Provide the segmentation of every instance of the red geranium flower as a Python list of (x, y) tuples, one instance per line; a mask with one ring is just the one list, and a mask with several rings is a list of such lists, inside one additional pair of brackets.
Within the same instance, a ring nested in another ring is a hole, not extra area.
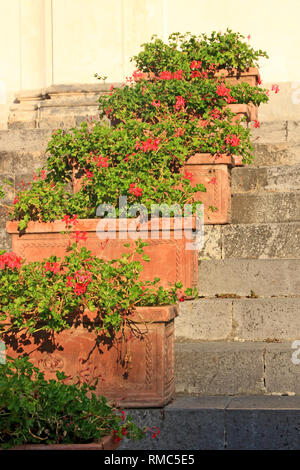
[(160, 104), (160, 100), (157, 101), (153, 100), (151, 104), (153, 106), (159, 108), (161, 103)]
[(143, 192), (143, 189), (141, 188), (136, 186), (136, 183), (131, 183), (130, 186), (129, 193), (134, 195), (136, 197), (141, 197)]
[(229, 144), (234, 147), (239, 145), (240, 142), (239, 137), (234, 134), (230, 134), (232, 135), (228, 135), (225, 139), (225, 141), (228, 145)]
[(176, 102), (174, 106), (177, 111), (178, 111), (184, 108), (185, 104), (185, 99), (181, 96), (176, 96)]

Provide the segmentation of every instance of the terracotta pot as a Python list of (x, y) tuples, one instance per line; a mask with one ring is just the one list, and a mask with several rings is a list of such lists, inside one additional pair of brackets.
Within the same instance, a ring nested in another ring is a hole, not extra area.
[(135, 77), (135, 81), (138, 82), (142, 80), (146, 80), (150, 81), (155, 79), (156, 77), (154, 73), (152, 72), (139, 72), (139, 75)]
[(114, 340), (105, 336), (97, 337), (93, 330), (90, 313), (85, 311), (81, 325), (55, 334), (53, 339), (44, 332), (38, 332), (28, 338), (14, 335), (4, 336), (3, 340), (6, 345), (6, 354), (12, 357), (16, 357), (25, 354), (44, 373), (46, 379), (56, 379), (56, 370), (62, 371), (71, 378), (66, 383), (71, 383), (75, 378), (79, 378), (81, 382), (89, 382), (98, 376), (98, 382), (95, 393), (117, 402), (121, 407), (161, 407), (167, 404), (173, 397), (175, 392), (174, 377), (174, 320), (178, 313), (178, 306), (161, 306), (159, 307), (137, 307), (135, 312), (129, 317), (130, 323), (125, 327), (124, 334), (118, 332)]
[[(136, 245), (133, 237), (142, 239), (149, 244), (144, 248), (144, 252), (150, 257), (150, 262), (145, 262), (140, 255), (136, 255), (135, 259), (140, 261), (144, 267), (140, 278), (144, 280), (152, 280), (156, 277), (160, 277), (160, 284), (167, 288), (170, 283), (181, 282), (185, 288), (197, 286), (198, 268), (197, 251), (188, 249), (189, 241), (182, 229), (183, 224), (186, 230), (191, 230), (196, 227), (196, 219), (191, 217), (187, 220), (170, 218), (159, 218), (139, 224), (137, 232), (133, 219), (81, 219), (73, 230), (86, 231), (87, 240), (78, 243), (83, 245), (95, 255), (108, 260), (117, 258), (123, 253), (132, 251)], [(45, 223), (29, 222), (26, 233), (20, 236), (18, 229), (18, 222), (11, 221), (6, 224), (7, 232), (12, 235), (12, 251), (29, 261), (40, 261), (54, 254), (59, 257), (64, 257), (70, 241), (70, 236), (60, 233), (66, 229), (64, 222), (60, 221)], [(102, 232), (103, 240), (97, 236), (97, 223), (106, 223), (107, 232)], [(130, 243), (129, 249), (124, 247), (124, 243)], [(156, 222), (158, 228), (154, 230), (155, 224)], [(108, 238), (115, 235), (116, 239)]]
[(241, 120), (245, 115), (247, 122), (250, 122), (258, 119), (258, 107), (253, 105), (252, 103), (248, 104), (229, 104), (226, 108), (230, 109), (232, 112), (237, 114), (237, 117), (234, 118), (233, 121), (237, 120), (241, 121)]
[[(239, 74), (236, 69), (232, 69), (230, 72), (225, 69), (221, 69), (217, 71), (214, 75), (214, 77), (224, 77), (225, 80), (231, 84), (235, 84), (243, 82), (248, 83), (252, 86), (254, 86), (258, 83), (259, 79), (259, 72), (257, 68), (251, 67), (246, 71), (244, 71)], [(142, 79), (151, 81), (155, 79), (155, 74), (152, 72), (146, 72), (139, 74), (141, 75), (134, 80), (139, 81)]]
[(118, 442), (114, 442), (113, 437), (111, 436), (105, 436), (98, 442), (89, 443), (85, 444), (47, 444), (49, 445), (41, 444), (27, 444), (16, 446), (11, 449), (6, 449), (9, 450), (47, 450), (45, 451), (53, 450), (57, 451), (64, 450), (98, 450), (96, 451), (103, 450), (114, 450), (121, 444)]
[(228, 83), (232, 85), (243, 82), (247, 83), (252, 86), (258, 85), (257, 84), (259, 80), (259, 72), (257, 68), (251, 67), (246, 71), (242, 71), (239, 75), (236, 69), (232, 69), (229, 73), (227, 69), (222, 69), (216, 72), (214, 76), (217, 77), (224, 77), (224, 78)]
[[(236, 166), (242, 164), (241, 157), (235, 157), (228, 155), (222, 155), (219, 157), (215, 157), (210, 154), (200, 153), (192, 156), (188, 159), (184, 166), (184, 171), (188, 172), (192, 174), (191, 184), (194, 185), (201, 183), (206, 187), (206, 192), (197, 192), (195, 195), (195, 201), (201, 201), (204, 205), (204, 224), (225, 224), (231, 222), (231, 181), (230, 170), (232, 166)], [(214, 212), (209, 210), (210, 205), (218, 209)]]

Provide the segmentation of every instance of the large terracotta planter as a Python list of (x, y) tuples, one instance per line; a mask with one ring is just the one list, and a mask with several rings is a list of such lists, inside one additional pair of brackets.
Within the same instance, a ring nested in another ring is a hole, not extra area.
[[(225, 80), (231, 84), (235, 84), (243, 82), (248, 83), (252, 86), (255, 86), (259, 81), (259, 72), (257, 68), (251, 67), (248, 70), (238, 73), (236, 69), (232, 69), (230, 72), (225, 69), (221, 69), (217, 71), (214, 75), (214, 77), (224, 77)], [(143, 72), (145, 73), (140, 72), (139, 76), (135, 77), (135, 81), (139, 81), (143, 79), (146, 80), (155, 80), (155, 76), (153, 72)]]
[[(204, 205), (204, 224), (225, 224), (231, 222), (231, 181), (230, 170), (232, 166), (236, 166), (241, 164), (241, 157), (233, 157), (229, 155), (222, 155), (218, 157), (203, 153), (199, 153), (190, 157), (185, 164), (184, 170), (192, 174), (191, 184), (194, 185), (201, 183), (206, 187), (206, 192), (197, 192), (194, 197), (196, 201), (201, 201)], [(208, 210), (210, 206), (216, 207), (217, 211)]]
[(99, 377), (95, 393), (102, 395), (123, 407), (161, 407), (167, 404), (173, 397), (175, 392), (174, 375), (174, 320), (178, 312), (178, 306), (163, 306), (159, 307), (137, 307), (134, 313), (127, 318), (131, 321), (122, 332), (117, 333), (114, 340), (103, 336), (97, 337), (92, 328), (92, 314), (86, 311), (79, 326), (54, 334), (53, 339), (44, 332), (40, 332), (27, 338), (13, 335), (2, 337), (6, 347), (6, 354), (12, 357), (16, 357), (24, 354), (29, 356), (31, 362), (44, 372), (46, 379), (56, 379), (56, 370), (63, 371), (69, 377), (70, 383), (77, 377), (82, 382), (90, 382), (94, 377)]
[(247, 123), (258, 119), (258, 107), (253, 105), (252, 103), (248, 104), (231, 104), (226, 107), (227, 108), (231, 110), (232, 112), (237, 114), (237, 116), (233, 119), (233, 123), (235, 123), (235, 121), (241, 121), (241, 120), (244, 116), (246, 117), (246, 121)]
[(49, 445), (41, 444), (27, 444), (16, 446), (12, 448), (6, 450), (31, 450), (29, 451), (36, 450), (38, 451), (43, 450), (49, 451), (52, 450), (56, 451), (65, 450), (88, 450), (86, 451), (95, 450), (114, 450), (121, 444), (118, 442), (114, 442), (113, 436), (105, 436), (98, 442), (89, 443), (85, 444), (47, 444)]
[(260, 75), (258, 69), (253, 67), (251, 67), (246, 71), (244, 71), (239, 74), (236, 69), (232, 69), (230, 72), (226, 69), (222, 69), (217, 71), (214, 76), (220, 78), (218, 77), (223, 77), (229, 84), (234, 85), (243, 82), (247, 83), (252, 86), (254, 86), (258, 84)]
[[(103, 240), (97, 236), (97, 226), (101, 219), (84, 219), (80, 220), (73, 230), (85, 231), (87, 240), (79, 243), (83, 245), (95, 255), (107, 260), (118, 258), (123, 253), (132, 251), (135, 246), (135, 240), (131, 237), (140, 238), (149, 244), (143, 250), (150, 258), (150, 262), (144, 261), (141, 255), (136, 255), (135, 259), (140, 261), (144, 267), (140, 278), (144, 280), (152, 280), (156, 277), (160, 277), (160, 284), (166, 287), (177, 282), (181, 282), (185, 288), (197, 286), (198, 272), (198, 252), (194, 250), (188, 250), (189, 242), (181, 228), (185, 224), (185, 230), (191, 230), (196, 227), (196, 219), (191, 217), (178, 223), (174, 218), (167, 219), (163, 218), (153, 220), (142, 223), (138, 226), (138, 233), (133, 219), (102, 219), (107, 221), (107, 232), (102, 232)], [(70, 236), (60, 233), (66, 229), (64, 222), (58, 221), (46, 223), (30, 222), (24, 234), (20, 235), (18, 231), (18, 222), (12, 221), (6, 223), (7, 232), (12, 235), (12, 251), (29, 261), (40, 261), (52, 255), (63, 257), (70, 242)], [(130, 243), (129, 249), (124, 247), (124, 243)], [(157, 222), (157, 230), (154, 230), (155, 224)], [(109, 237), (115, 235), (115, 239)], [(151, 226), (153, 230), (151, 235)]]

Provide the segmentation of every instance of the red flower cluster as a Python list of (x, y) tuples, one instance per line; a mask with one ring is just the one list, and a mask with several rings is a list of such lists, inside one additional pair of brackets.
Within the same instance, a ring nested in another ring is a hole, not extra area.
[(159, 78), (159, 79), (164, 80), (169, 80), (173, 79), (173, 77), (172, 72), (168, 71), (164, 71), (160, 73)]
[(254, 128), (259, 128), (260, 126), (260, 125), (259, 121), (255, 120), (254, 121)]
[(117, 435), (117, 431), (115, 430), (113, 430), (113, 441), (116, 443), (121, 441), (123, 439)]
[(5, 269), (5, 267), (7, 267), (11, 269), (17, 268), (17, 269), (21, 267), (21, 264), (22, 258), (17, 256), (14, 252), (9, 252), (11, 253), (5, 253), (1, 255), (0, 256), (0, 269)]
[(151, 428), (147, 428), (149, 429), (147, 430), (152, 432), (152, 439), (156, 438), (160, 433), (160, 429), (157, 427), (153, 427)]
[(179, 70), (173, 73), (169, 71), (165, 71), (161, 72), (158, 78), (162, 80), (170, 80), (174, 79), (179, 80), (183, 79), (183, 70)]
[(220, 110), (219, 110), (216, 108), (212, 109), (210, 112), (210, 116), (211, 114), (212, 119), (219, 119), (220, 117)]
[(216, 93), (217, 91), (218, 96), (229, 96), (230, 90), (230, 89), (225, 86), (224, 83), (221, 83), (221, 85), (218, 85), (217, 88)]
[(136, 154), (137, 153), (133, 153), (130, 155), (131, 154), (126, 154), (126, 158), (125, 156), (124, 161), (129, 162), (129, 160), (130, 158), (135, 156)]
[(60, 267), (59, 263), (55, 262), (47, 262), (44, 264), (44, 268), (46, 272), (49, 271), (53, 273), (53, 274), (57, 274), (59, 272), (60, 268)]
[(185, 178), (191, 181), (192, 181), (193, 177), (193, 174), (189, 172), (185, 171), (184, 176)]
[(86, 176), (90, 181), (92, 179), (94, 175), (93, 172), (89, 171), (90, 170), (85, 170), (86, 174)]
[[(45, 170), (41, 170), (40, 175), (41, 179), (44, 180), (46, 179), (46, 172)], [(34, 181), (38, 180), (39, 176), (37, 175), (33, 175), (33, 179)]]
[[(144, 73), (138, 70), (137, 70), (133, 72), (132, 77), (135, 81), (139, 81), (139, 80), (144, 78)], [(132, 80), (127, 80), (130, 81)], [(128, 78), (127, 76), (126, 78)]]
[(176, 96), (176, 102), (174, 106), (177, 111), (178, 111), (184, 108), (185, 104), (185, 99), (181, 96)]
[(141, 197), (143, 192), (143, 189), (139, 187), (136, 186), (136, 183), (132, 183), (130, 184), (129, 193), (134, 195), (136, 197)]
[(137, 140), (135, 148), (138, 149), (140, 149), (145, 152), (153, 150), (154, 151), (158, 150), (159, 140), (158, 138), (155, 139), (149, 138), (144, 142), (138, 142)]
[(159, 108), (161, 104), (159, 99), (158, 101), (153, 100), (151, 104), (153, 106)]
[(227, 103), (232, 103), (237, 101), (236, 99), (231, 96), (230, 95), (230, 89), (225, 86), (223, 82), (222, 84), (217, 86), (217, 88), (216, 92), (218, 96), (224, 97)]
[(208, 73), (205, 71), (200, 72), (196, 70), (192, 70), (194, 71), (191, 71), (191, 78), (199, 78), (199, 77), (203, 79), (207, 79), (208, 77)]
[(277, 84), (273, 84), (271, 90), (276, 92), (275, 93), (276, 95), (279, 91), (279, 86)]
[(199, 61), (193, 60), (190, 65), (190, 68), (193, 69), (200, 69), (202, 65), (202, 61)]
[(184, 130), (181, 128), (175, 128), (174, 137), (178, 137), (183, 135), (184, 134)]
[(77, 214), (72, 215), (74, 216), (65, 215), (62, 220), (67, 226), (76, 225), (78, 222), (77, 218), (78, 218)]
[(87, 240), (86, 233), (85, 231), (82, 232), (78, 230), (77, 231), (76, 229), (75, 234), (70, 235), (74, 238), (75, 238), (76, 243), (79, 243), (80, 240), (86, 241)]
[(180, 80), (183, 78), (183, 72), (181, 69), (173, 73), (173, 79)]
[[(96, 166), (105, 168), (109, 167), (109, 158), (108, 156), (104, 157), (96, 155), (95, 157), (94, 155), (94, 161), (97, 162)], [(89, 154), (93, 155), (92, 152)]]
[(74, 293), (77, 295), (81, 295), (85, 293), (92, 279), (92, 274), (88, 271), (84, 271), (80, 270), (82, 271), (77, 271), (75, 272), (73, 277), (71, 276), (67, 276), (67, 287), (71, 287), (74, 289)]
[(109, 117), (112, 111), (112, 108), (109, 108), (105, 109), (105, 114)]
[(208, 70), (204, 70), (200, 72), (199, 69), (201, 69), (202, 65), (202, 62), (200, 61), (193, 60), (190, 65), (191, 71), (191, 78), (197, 78), (199, 77), (203, 79), (207, 79), (208, 77), (208, 72), (214, 72), (217, 66), (213, 63), (209, 66)]
[(204, 128), (205, 128), (209, 125), (209, 121), (207, 120), (200, 120), (200, 126)]
[(225, 137), (225, 142), (233, 147), (238, 146), (240, 144), (240, 140), (238, 136), (234, 134), (230, 134), (232, 135), (227, 135), (226, 139)]

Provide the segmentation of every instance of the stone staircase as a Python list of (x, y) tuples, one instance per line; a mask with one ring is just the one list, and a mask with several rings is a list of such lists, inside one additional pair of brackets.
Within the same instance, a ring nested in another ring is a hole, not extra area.
[[(300, 301), (300, 181), (297, 177), (300, 166), (300, 154), (295, 135), (290, 143), (287, 127), (274, 123), (274, 133), (280, 144), (269, 144), (264, 153), (259, 149), (260, 155), (251, 167), (237, 167), (232, 170), (232, 225), (207, 228), (207, 243), (200, 260), (199, 291), (203, 298), (183, 306), (181, 314), (176, 323), (177, 344), (176, 349), (177, 392), (198, 395), (270, 394), (300, 394), (299, 378), (300, 368), (292, 362), (292, 342), (300, 338), (300, 322), (298, 316)], [(271, 145), (280, 145), (293, 150), (294, 162), (281, 158), (280, 164), (270, 164), (269, 153), (273, 151)], [(269, 123), (260, 129), (260, 140), (266, 145), (265, 141), (272, 140), (272, 128)], [(214, 237), (214, 243), (209, 242), (210, 237)]]
[[(177, 398), (164, 409), (130, 409), (130, 413), (140, 425), (159, 426), (161, 430), (160, 438), (131, 443), (123, 442), (120, 449), (162, 449), (166, 450), (223, 449), (300, 449), (300, 365), (292, 363), (292, 343), (300, 338), (300, 217), (300, 123), (287, 121), (281, 122), (262, 122), (254, 134), (255, 160), (253, 165), (232, 169), (232, 225), (205, 226), (205, 244), (199, 260), (199, 291), (202, 298), (181, 305), (181, 313), (176, 322), (175, 366)], [(6, 198), (7, 203), (12, 203), (15, 187), (23, 181), (29, 181), (45, 159), (45, 149), (53, 128), (53, 120), (39, 128), (22, 128), (19, 117), (18, 124), (7, 130), (0, 131), (0, 185), (6, 179), (13, 181)], [(0, 214), (0, 249), (10, 249), (10, 239), (5, 232), (6, 215)]]
[[(37, 169), (41, 167), (45, 160), (45, 150), (52, 131), (51, 129), (28, 129), (14, 129), (0, 130), (0, 182), (6, 193), (6, 197), (2, 202), (8, 205), (11, 205), (15, 196), (15, 192), (18, 188), (22, 181), (27, 182), (31, 181), (33, 176)], [(6, 233), (5, 226), (7, 219), (7, 215), (0, 207), (0, 249), (11, 250), (11, 244), (10, 236)], [(11, 183), (7, 185), (7, 180)]]
[(181, 305), (181, 312), (175, 323), (176, 341), (175, 348), (176, 400), (164, 409), (163, 419), (155, 410), (130, 410), (132, 415), (142, 424), (155, 423), (162, 428), (161, 438), (155, 443), (149, 441), (131, 445), (122, 444), (122, 448), (163, 449), (300, 449), (300, 365), (292, 361), (293, 352), (297, 360), (297, 350), (292, 347), (294, 341), (300, 339), (300, 148), (300, 127), (294, 122), (265, 122), (254, 132), (255, 160), (251, 166), (233, 168), (232, 173), (232, 225), (205, 226), (205, 244), (199, 260), (199, 292), (202, 298)]

